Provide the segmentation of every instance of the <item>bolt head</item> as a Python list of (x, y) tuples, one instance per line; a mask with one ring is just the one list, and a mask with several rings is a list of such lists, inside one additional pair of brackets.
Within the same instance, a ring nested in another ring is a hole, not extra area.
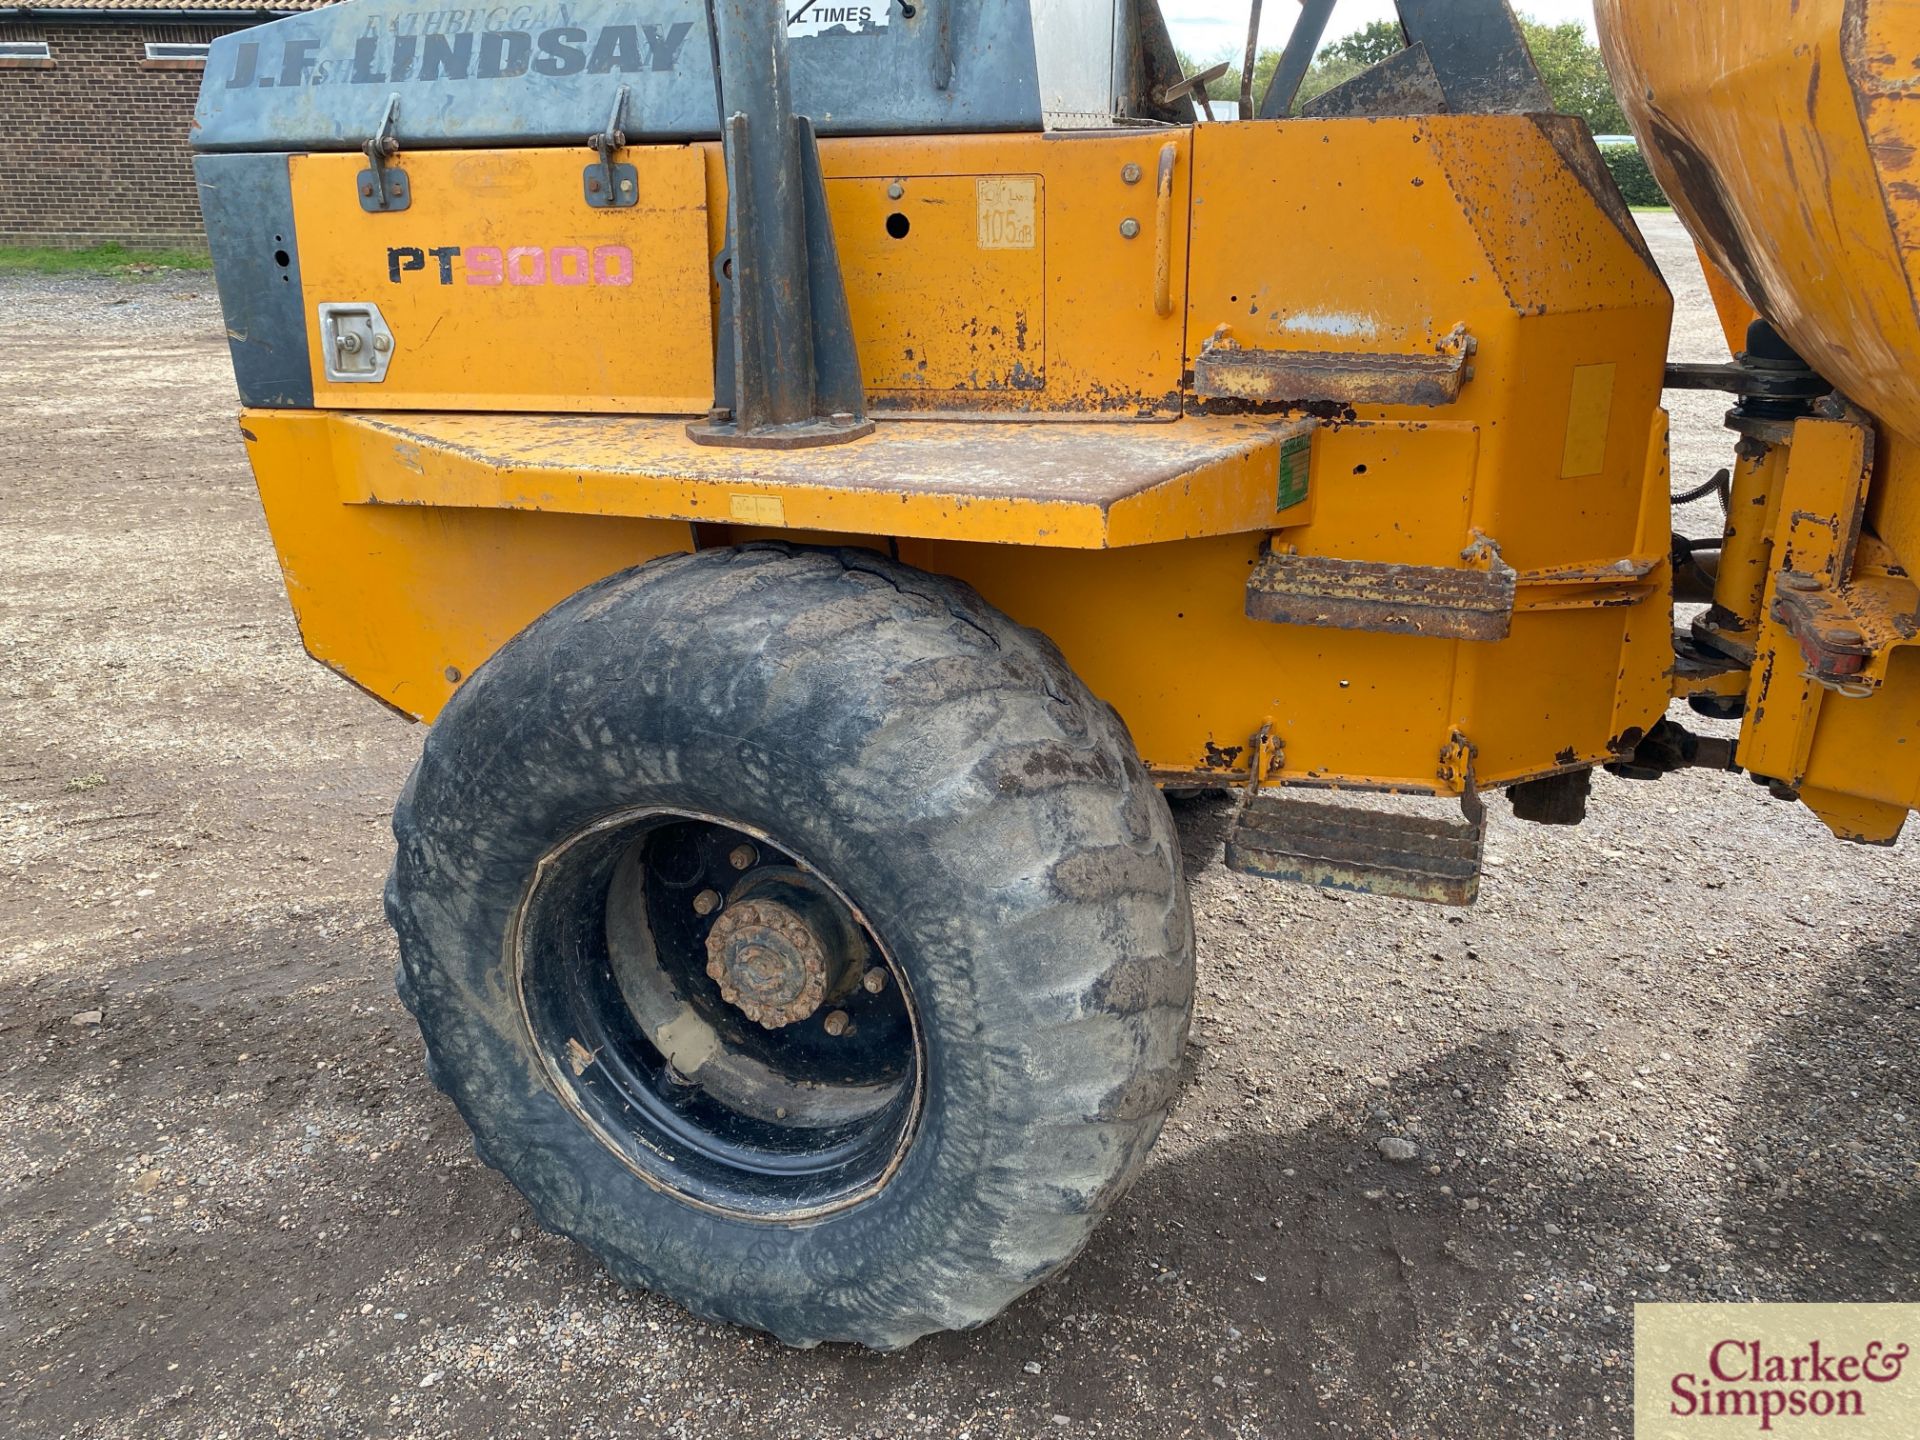
[(1120, 232), (1123, 237), (1129, 239), (1136, 238), (1140, 232), (1140, 223), (1135, 219), (1130, 217), (1121, 221)]
[(1122, 168), (1121, 177), (1124, 184), (1131, 185), (1138, 183), (1142, 176), (1141, 167), (1136, 163), (1129, 162)]
[(887, 194), (889, 199), (898, 200), (904, 197), (904, 186), (896, 181), (888, 186)]

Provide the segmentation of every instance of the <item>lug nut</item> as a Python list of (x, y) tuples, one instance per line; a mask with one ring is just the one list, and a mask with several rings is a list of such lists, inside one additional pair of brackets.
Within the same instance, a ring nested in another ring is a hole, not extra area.
[(757, 859), (757, 852), (751, 844), (741, 844), (733, 849), (729, 855), (729, 860), (732, 866), (737, 870), (743, 871), (751, 867)]
[(852, 1027), (850, 1018), (845, 1010), (834, 1010), (824, 1018), (823, 1027), (828, 1035), (838, 1038), (849, 1033)]
[(877, 995), (885, 989), (887, 984), (887, 971), (881, 967), (872, 967), (867, 969), (862, 978), (862, 987), (867, 993)]
[(711, 889), (700, 891), (693, 901), (693, 907), (697, 915), (704, 917), (719, 909), (722, 902), (719, 893)]

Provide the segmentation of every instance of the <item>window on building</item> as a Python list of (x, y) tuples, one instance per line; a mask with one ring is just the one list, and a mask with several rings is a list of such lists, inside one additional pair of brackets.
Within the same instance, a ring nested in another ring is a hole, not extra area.
[(144, 45), (143, 67), (148, 68), (203, 69), (209, 49), (208, 43), (192, 43), (165, 41), (146, 41)]
[(49, 45), (46, 41), (0, 38), (0, 69), (9, 68), (25, 69), (50, 67), (52, 63)]

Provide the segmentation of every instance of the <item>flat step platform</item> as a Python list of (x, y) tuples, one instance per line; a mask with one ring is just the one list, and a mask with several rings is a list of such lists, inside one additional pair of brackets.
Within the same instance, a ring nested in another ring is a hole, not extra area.
[(843, 445), (788, 451), (713, 448), (687, 439), (685, 418), (329, 413), (345, 503), (532, 510), (739, 525), (773, 529), (1097, 549), (1263, 531), (1306, 519), (1305, 502), (1279, 509), (1282, 449), (1297, 468), (1316, 421), (1264, 424), (1232, 418), (1192, 417), (1170, 422), (954, 422), (881, 420), (873, 435)]
[(1243, 808), (1226, 842), (1227, 867), (1239, 874), (1300, 882), (1326, 888), (1448, 905), (1469, 906), (1477, 899), (1484, 849), (1485, 821), (1460, 821), (1262, 794)]

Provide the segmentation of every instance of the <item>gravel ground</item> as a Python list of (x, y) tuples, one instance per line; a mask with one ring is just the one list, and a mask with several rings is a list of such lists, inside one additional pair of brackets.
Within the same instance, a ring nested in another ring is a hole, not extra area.
[[(536, 1231), (518, 1195), (474, 1158), (460, 1120), (420, 1076), (417, 1034), (389, 990), (394, 951), (379, 909), (391, 807), (421, 736), (303, 657), (234, 430), (228, 363), (207, 279), (0, 281), (0, 441), (12, 457), (0, 511), (0, 1402), (18, 1436), (670, 1435), (1607, 1436), (1630, 1430), (1631, 1307), (1636, 1300), (1919, 1298), (1914, 850), (1840, 847), (1808, 814), (1731, 775), (1636, 786), (1599, 778), (1592, 822), (1576, 832), (1523, 828), (1499, 807), (1482, 903), (1459, 913), (1287, 889), (1223, 871), (1219, 804), (1183, 809), (1200, 935), (1200, 1006), (1187, 1086), (1148, 1173), (1077, 1264), (986, 1328), (883, 1357), (833, 1346), (801, 1354), (610, 1285), (582, 1251)], [(1696, 266), (1676, 224), (1649, 217), (1648, 231), (1681, 296), (1681, 356), (1721, 353)], [(1675, 476), (1691, 484), (1730, 456), (1715, 400), (1678, 399)]]

